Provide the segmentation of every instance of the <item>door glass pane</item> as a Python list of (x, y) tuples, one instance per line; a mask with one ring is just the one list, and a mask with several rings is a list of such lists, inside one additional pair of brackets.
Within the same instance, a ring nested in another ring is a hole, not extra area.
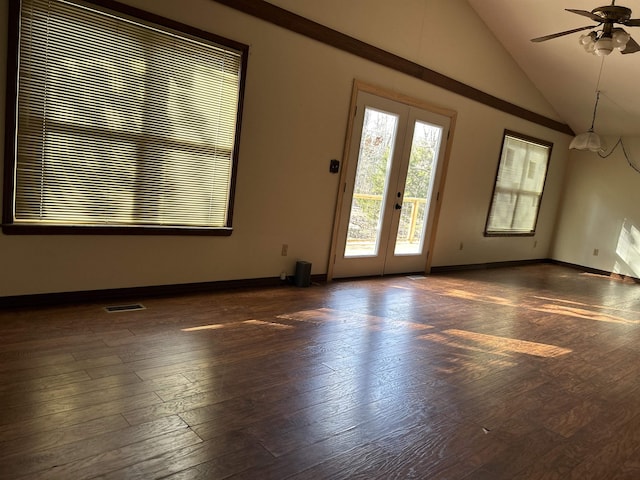
[(405, 185), (400, 221), (394, 251), (394, 255), (421, 255), (423, 250), (425, 229), (429, 208), (429, 202), (433, 185), (436, 164), (442, 136), (442, 128), (419, 121), (415, 122), (409, 164)]
[(376, 256), (378, 252), (382, 220), (392, 155), (396, 136), (398, 119), (396, 115), (366, 107), (364, 118), (353, 194), (344, 257)]

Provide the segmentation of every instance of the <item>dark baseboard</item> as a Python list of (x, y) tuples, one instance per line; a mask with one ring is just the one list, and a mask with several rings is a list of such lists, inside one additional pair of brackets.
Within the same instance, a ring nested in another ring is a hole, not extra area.
[(537, 259), (514, 261), (498, 262), (478, 264), (439, 266), (431, 268), (431, 274), (446, 273), (464, 271), (479, 270), (521, 266), (537, 264), (548, 263), (573, 269), (585, 273), (601, 276), (620, 281), (624, 281), (640, 283), (640, 278), (621, 274), (608, 271), (570, 263), (548, 258), (543, 259)]
[(636, 277), (613, 272), (605, 270), (597, 269), (593, 268), (556, 260), (550, 260), (550, 262), (557, 265), (582, 271), (582, 272), (606, 277), (617, 280), (634, 282), (635, 283), (640, 283), (640, 278)]
[[(153, 297), (172, 296), (247, 288), (261, 288), (281, 286), (294, 287), (291, 279), (284, 281), (277, 277), (263, 278), (180, 284), (97, 290), (23, 295), (0, 297), (0, 308), (42, 307), (47, 306), (119, 301)], [(326, 274), (311, 275), (311, 284), (318, 284), (325, 283), (327, 278)]]
[[(172, 296), (237, 289), (263, 288), (281, 286), (294, 287), (291, 276), (285, 282), (278, 277), (261, 278), (182, 284), (84, 291), (36, 294), (0, 297), (0, 308), (44, 307), (48, 306), (129, 300), (153, 297)], [(459, 265), (437, 266), (431, 268), (431, 274), (448, 273), (453, 272), (491, 269), (549, 263), (596, 275), (604, 276), (612, 279), (640, 283), (640, 278), (629, 276), (552, 259), (538, 259)], [(317, 284), (327, 283), (327, 274), (311, 275), (311, 284)]]
[(430, 273), (434, 274), (461, 271), (480, 270), (500, 268), (521, 266), (544, 263), (548, 263), (553, 262), (549, 259), (531, 259), (529, 260), (507, 261), (475, 264), (440, 266), (431, 267)]

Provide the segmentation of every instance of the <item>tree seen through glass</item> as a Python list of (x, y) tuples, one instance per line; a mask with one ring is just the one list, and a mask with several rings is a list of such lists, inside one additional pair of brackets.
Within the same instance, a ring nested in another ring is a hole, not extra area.
[[(367, 108), (365, 112), (347, 238), (345, 256), (365, 256), (377, 254), (382, 220), (383, 208), (388, 189), (388, 180), (397, 127), (398, 119), (395, 115)], [(416, 121), (414, 128), (410, 159), (403, 195), (403, 205), (396, 244), (396, 254), (420, 254), (422, 249), (424, 226), (428, 209), (428, 202), (433, 182), (432, 169), (441, 139), (442, 129), (424, 122)]]

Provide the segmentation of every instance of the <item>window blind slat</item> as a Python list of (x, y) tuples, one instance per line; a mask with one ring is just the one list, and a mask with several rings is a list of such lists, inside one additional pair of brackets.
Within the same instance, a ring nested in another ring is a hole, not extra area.
[(51, 0), (22, 0), (21, 20), (17, 147), (14, 222), (75, 224), (180, 225), (215, 227), (227, 226), (241, 78), (242, 52), (97, 9), (87, 2)]

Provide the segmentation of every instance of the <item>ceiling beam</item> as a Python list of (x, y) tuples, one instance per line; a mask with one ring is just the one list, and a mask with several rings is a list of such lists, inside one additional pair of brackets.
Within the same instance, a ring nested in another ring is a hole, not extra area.
[(567, 125), (504, 100), (399, 56), (369, 44), (262, 0), (211, 0), (294, 32), (370, 61), (421, 80), (490, 107), (571, 136), (575, 135), (571, 128)]

